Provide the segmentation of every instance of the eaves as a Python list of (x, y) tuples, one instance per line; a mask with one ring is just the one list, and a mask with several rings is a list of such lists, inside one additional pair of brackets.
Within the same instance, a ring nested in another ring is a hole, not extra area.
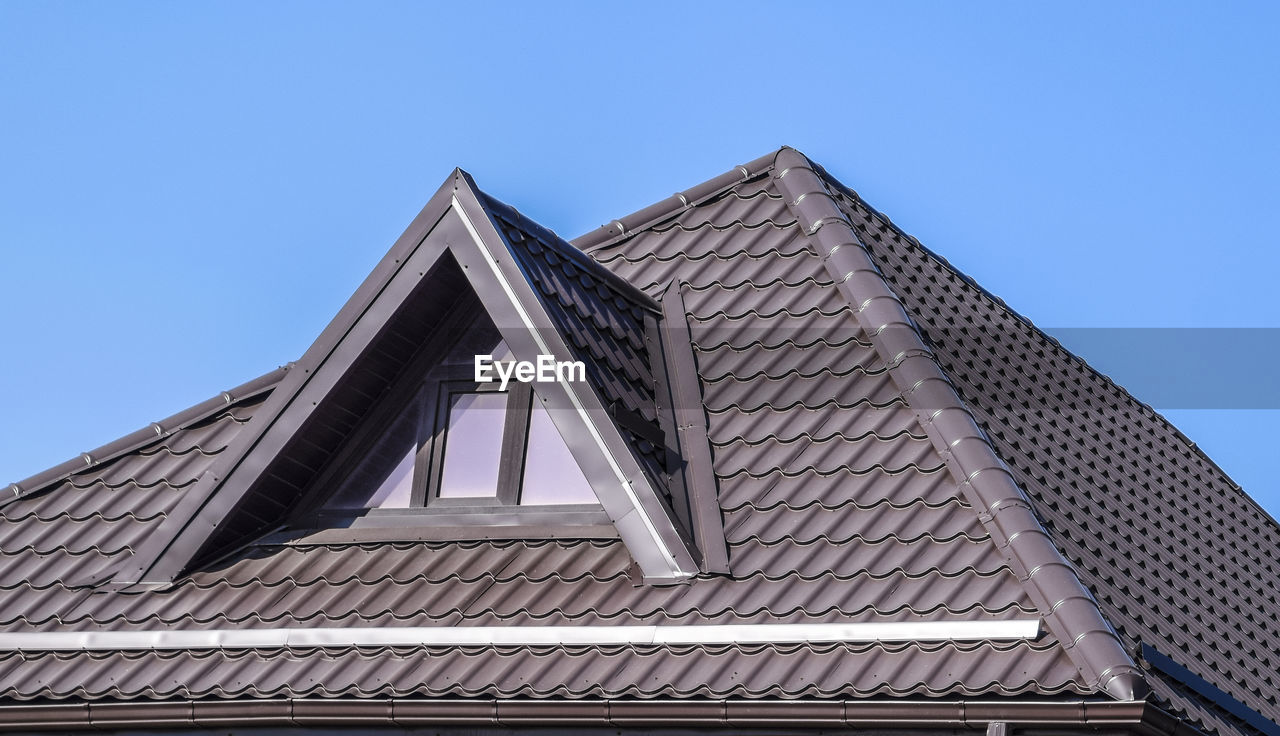
[(1040, 733), (1087, 732), (1133, 733), (1143, 736), (1204, 736), (1196, 728), (1145, 701), (899, 700), (577, 700), (573, 701), (472, 699), (466, 700), (385, 698), (381, 699), (239, 699), (216, 701), (97, 702), (69, 704), (0, 704), (0, 729), (7, 733), (62, 731), (164, 731), (173, 733), (236, 729), (373, 729), (492, 730), (554, 728), (557, 733), (608, 730), (616, 734), (636, 729), (652, 731), (786, 730), (825, 731), (893, 729)]

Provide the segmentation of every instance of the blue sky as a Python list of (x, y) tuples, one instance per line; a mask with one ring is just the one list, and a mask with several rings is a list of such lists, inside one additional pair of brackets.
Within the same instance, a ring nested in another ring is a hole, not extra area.
[[(1043, 327), (1279, 327), (1277, 232), (1280, 10), (1262, 3), (864, 4), (666, 4), (627, 9), (613, 4), (520, 5), (269, 3), (170, 4), (0, 3), (0, 355), (0, 483), (20, 479), (297, 358), (455, 165), (468, 169), (483, 188), (569, 238), (785, 144), (801, 149), (923, 241)], [(1160, 408), (1270, 511), (1280, 515), (1280, 485), (1271, 469), (1277, 411)], [(1241, 387), (1276, 384), (1264, 364), (1236, 365), (1221, 355), (1223, 381)]]

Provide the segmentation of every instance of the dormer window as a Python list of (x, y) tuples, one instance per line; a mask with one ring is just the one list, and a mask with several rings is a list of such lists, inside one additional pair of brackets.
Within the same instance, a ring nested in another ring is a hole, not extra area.
[[(389, 517), (410, 514), (446, 515), (469, 514), (483, 523), (482, 514), (506, 508), (535, 507), (568, 512), (600, 512), (597, 497), (570, 450), (535, 385), (510, 380), (504, 389), (498, 381), (476, 382), (472, 367), (475, 350), (485, 349), (499, 361), (511, 360), (511, 354), (487, 319), (479, 319), (480, 326), (464, 331), (464, 335), (410, 392), (392, 392), (383, 401), (399, 403), (399, 414), (389, 421), (375, 422), (385, 430), (368, 429), (363, 451), (353, 461), (337, 489), (321, 507), (320, 514), (332, 521), (339, 517)], [(417, 519), (429, 523), (429, 515)]]
[[(221, 463), (230, 470), (202, 477), (185, 506), (176, 539), (147, 545), (136, 574), (147, 581), (167, 580), (268, 537), (284, 542), (315, 544), (388, 541), (559, 538), (621, 538), (644, 580), (671, 582), (705, 571), (727, 571), (726, 550), (686, 317), (674, 282), (661, 302), (614, 275), (561, 239), (477, 191), (464, 173), (448, 182), (296, 365), (242, 444)], [(480, 373), (481, 357), (500, 360), (504, 340), (512, 348), (496, 387)]]

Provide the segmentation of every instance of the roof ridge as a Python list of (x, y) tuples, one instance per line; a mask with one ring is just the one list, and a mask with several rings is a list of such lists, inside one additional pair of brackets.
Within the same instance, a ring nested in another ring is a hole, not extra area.
[(567, 242), (580, 250), (586, 252), (629, 237), (663, 220), (669, 219), (681, 211), (692, 208), (707, 200), (735, 187), (744, 182), (770, 171), (778, 154), (786, 150), (793, 150), (785, 145), (769, 153), (660, 201), (617, 219)]
[(0, 501), (0, 508), (20, 498), (27, 497), (70, 476), (92, 469), (126, 454), (133, 452), (214, 415), (217, 411), (255, 397), (273, 388), (294, 364), (289, 363), (178, 412), (64, 462), (6, 486), (7, 493)]
[(1018, 575), (1051, 629), (1090, 686), (1123, 701), (1144, 697), (1148, 688), (1141, 672), (1075, 570), (1058, 549), (1035, 514), (1027, 496), (1003, 462), (921, 336), (902, 303), (882, 275), (812, 162), (795, 149), (783, 149), (777, 154), (773, 167), (775, 183), (856, 316), (889, 366), (890, 375), (979, 515), (980, 520)]
[(903, 230), (887, 215), (875, 208), (854, 190), (841, 182), (815, 162), (811, 162), (819, 176), (827, 183), (854, 200), (910, 244), (937, 261), (957, 276), (968, 286), (1015, 319), (1028, 327), (1054, 349), (1101, 380), (1126, 400), (1134, 403), (1181, 440), (1193, 453), (1221, 475), (1238, 494), (1251, 505), (1280, 532), (1280, 522), (1255, 499), (1201, 448), (1158, 410), (1133, 394), (1124, 386), (1116, 382), (1108, 375), (1094, 368), (1088, 361), (1065, 346), (1055, 337), (1040, 327), (1029, 317), (1021, 313), (943, 256), (922, 243), (919, 239)]

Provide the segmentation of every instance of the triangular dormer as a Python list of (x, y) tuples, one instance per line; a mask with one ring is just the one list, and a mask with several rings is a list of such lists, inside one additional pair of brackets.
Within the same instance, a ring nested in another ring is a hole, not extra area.
[[(621, 538), (646, 581), (670, 582), (725, 569), (724, 541), (710, 465), (682, 460), (707, 454), (705, 429), (676, 416), (674, 398), (695, 385), (682, 307), (653, 299), (603, 268), (564, 241), (479, 191), (465, 171), (450, 177), (228, 449), (138, 552), (115, 582), (165, 582), (266, 536), (391, 539), (478, 539), (562, 536)], [(521, 366), (503, 386), (500, 374)], [(477, 373), (487, 366), (489, 381), (477, 381)]]

